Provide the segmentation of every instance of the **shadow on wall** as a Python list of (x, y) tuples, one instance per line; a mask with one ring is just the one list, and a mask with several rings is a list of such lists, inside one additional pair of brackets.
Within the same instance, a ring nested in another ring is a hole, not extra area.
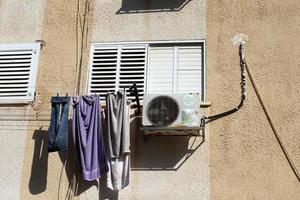
[(179, 11), (185, 7), (191, 0), (122, 0), (122, 5), (120, 9), (118, 10), (116, 14), (131, 14), (138, 13), (157, 12), (174, 12)]
[(64, 165), (65, 172), (67, 176), (69, 185), (68, 186), (67, 194), (65, 195), (67, 200), (68, 199), (72, 197), (70, 196), (79, 196), (90, 188), (94, 186), (98, 187), (98, 182), (96, 181), (86, 181), (82, 179), (82, 176), (76, 160), (76, 156), (75, 147), (73, 142), (72, 125), (72, 120), (69, 120), (69, 134), (68, 147), (68, 151), (66, 152), (60, 152), (58, 153), (60, 157), (61, 161)]
[(202, 145), (204, 141), (204, 137), (180, 136), (150, 136), (144, 137), (142, 131), (140, 131), (141, 123), (141, 118), (135, 118), (131, 124), (131, 130), (137, 130), (132, 132), (131, 151), (131, 170), (141, 171), (145, 170), (149, 171), (174, 171), (178, 170), (197, 149)]
[[(69, 120), (69, 127), (68, 152), (57, 152), (63, 165), (63, 169), (59, 172), (60, 174), (60, 178), (59, 183), (62, 183), (62, 178), (64, 170), (68, 180), (68, 189), (66, 194), (59, 194), (62, 190), (61, 188), (66, 187), (59, 184), (58, 193), (58, 197), (65, 196), (65, 199), (69, 199), (73, 196), (78, 196), (89, 189), (90, 187), (95, 186), (98, 188), (98, 181), (87, 181), (83, 180), (76, 162), (75, 150), (72, 136), (71, 125), (71, 120)], [(35, 141), (33, 158), (31, 170), (31, 175), (29, 183), (29, 191), (33, 194), (39, 194), (45, 191), (47, 187), (48, 158), (48, 131), (42, 130), (34, 130), (33, 138)], [(55, 154), (56, 152), (52, 152)]]
[[(179, 169), (189, 158), (203, 143), (205, 138), (203, 137), (174, 136), (157, 136), (149, 138), (145, 138), (140, 130), (141, 124), (141, 117), (136, 117), (130, 122), (131, 138), (131, 171), (175, 171)], [(113, 191), (105, 186), (106, 177), (102, 177), (100, 180), (99, 199), (102, 200), (118, 200), (119, 195), (117, 191)]]
[[(130, 122), (131, 134), (131, 170), (134, 171), (177, 171), (204, 142), (204, 138), (200, 137), (178, 136), (159, 136), (148, 138), (144, 138), (143, 134), (140, 130), (141, 124), (141, 117), (136, 117)], [(69, 119), (69, 143), (67, 152), (59, 152), (58, 154), (64, 167), (60, 173), (60, 178), (59, 183), (62, 182), (62, 177), (64, 170), (68, 180), (68, 189), (65, 195), (60, 193), (62, 185), (59, 184), (58, 193), (58, 197), (63, 196), (67, 199), (71, 199), (74, 196), (78, 196), (92, 187), (95, 186), (99, 189), (99, 199), (109, 199), (111, 200), (118, 199), (118, 192), (113, 191), (106, 187), (105, 186), (105, 177), (100, 178), (100, 184), (96, 181), (84, 181), (77, 164), (76, 163), (76, 154), (72, 136), (71, 121)], [(38, 194), (44, 192), (47, 186), (48, 154), (48, 131), (36, 130), (33, 135), (33, 139), (35, 140), (33, 160), (29, 185), (29, 189), (32, 194)]]
[(47, 180), (48, 160), (48, 136), (47, 131), (37, 130), (35, 130), (33, 136), (33, 140), (35, 141), (32, 167), (31, 168), (31, 174), (29, 184), (29, 189), (32, 194), (37, 194), (41, 193), (46, 190), (47, 184)]

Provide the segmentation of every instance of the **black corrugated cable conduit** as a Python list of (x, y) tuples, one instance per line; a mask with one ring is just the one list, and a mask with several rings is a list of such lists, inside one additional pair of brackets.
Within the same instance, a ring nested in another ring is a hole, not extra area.
[[(222, 112), (222, 113), (210, 116), (204, 116), (204, 119), (202, 119), (202, 125), (205, 125), (205, 124), (218, 119), (232, 114), (236, 112), (242, 107), (243, 107), (245, 99), (246, 99), (246, 83), (245, 66), (246, 64), (244, 51), (245, 49), (245, 43), (243, 40), (240, 44), (239, 49), (240, 62), (241, 76), (241, 92), (240, 103), (234, 108), (225, 112)], [(204, 124), (203, 123), (204, 121)]]
[(227, 116), (236, 112), (242, 107), (243, 107), (245, 99), (246, 99), (246, 74), (245, 76), (246, 70), (257, 97), (261, 105), (265, 115), (279, 145), (284, 155), (288, 162), (288, 163), (299, 182), (300, 182), (300, 174), (291, 158), (286, 149), (279, 134), (278, 133), (272, 120), (268, 112), (260, 94), (256, 85), (255, 81), (249, 68), (246, 62), (244, 51), (245, 46), (245, 42), (243, 40), (240, 44), (239, 49), (240, 62), (241, 74), (241, 95), (240, 102), (238, 106), (232, 109), (222, 113), (206, 117), (205, 115), (201, 120), (201, 126), (205, 126), (205, 124), (210, 122), (221, 118)]

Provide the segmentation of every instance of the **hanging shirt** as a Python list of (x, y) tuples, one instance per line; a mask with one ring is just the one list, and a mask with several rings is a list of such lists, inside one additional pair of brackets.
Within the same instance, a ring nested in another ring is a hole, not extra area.
[(99, 111), (100, 109), (99, 100), (99, 96), (95, 95), (85, 96), (72, 97), (73, 111), (73, 119), (72, 124), (73, 136), (77, 158), (78, 163), (82, 171), (83, 179), (90, 181), (97, 179), (108, 171), (108, 167), (105, 153), (104, 148), (102, 133), (101, 119)]
[(113, 93), (109, 93), (106, 98), (107, 114), (107, 132), (106, 143), (108, 146), (108, 152), (109, 171), (107, 177), (107, 186), (111, 189), (117, 191), (121, 190), (129, 184), (130, 172), (130, 148), (129, 150), (130, 142), (130, 126), (129, 107), (127, 104), (126, 92), (117, 92), (116, 94)]

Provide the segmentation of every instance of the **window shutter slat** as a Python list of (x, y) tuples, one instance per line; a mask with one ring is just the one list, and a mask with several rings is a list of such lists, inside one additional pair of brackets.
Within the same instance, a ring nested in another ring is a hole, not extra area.
[(10, 68), (4, 67), (0, 67), (0, 71), (2, 72), (9, 71), (30, 71), (30, 66), (19, 66), (21, 67)]
[(22, 76), (27, 75), (29, 78), (30, 73), (29, 75), (30, 71), (28, 70), (24, 71), (18, 70), (16, 71), (1, 71), (0, 76), (1, 77), (2, 76), (9, 75), (7, 76), (16, 75), (21, 75), (19, 76), (24, 75)]
[(21, 89), (26, 88), (28, 87), (28, 84), (4, 84), (6, 85), (2, 85), (0, 89), (14, 89), (23, 88)]
[(19, 48), (15, 50), (9, 50), (9, 51), (4, 49), (0, 50), (0, 56), (15, 55), (27, 55), (31, 56), (32, 54), (32, 49), (22, 50), (24, 49)]
[(25, 79), (29, 79), (29, 76), (13, 76), (7, 75), (9, 76), (0, 76), (0, 80), (11, 80), (12, 81), (22, 79), (22, 80)]
[(20, 98), (27, 95), (27, 92), (12, 92), (6, 93), (8, 92), (4, 93), (0, 92), (0, 98), (1, 96), (3, 100), (5, 98), (3, 97), (13, 98), (20, 97)]
[(26, 67), (24, 66), (29, 67), (31, 66), (31, 63), (1, 63), (0, 68), (9, 67)]

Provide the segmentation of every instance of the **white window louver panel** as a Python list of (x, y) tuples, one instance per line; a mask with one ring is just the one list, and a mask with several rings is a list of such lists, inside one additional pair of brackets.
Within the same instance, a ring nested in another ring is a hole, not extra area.
[(201, 87), (202, 89), (202, 80), (203, 62), (202, 58), (203, 54), (202, 49), (202, 45), (173, 45), (149, 46), (149, 53), (148, 76), (147, 83), (148, 93), (197, 93), (202, 94)]
[(174, 63), (174, 48), (172, 47), (151, 47), (150, 45), (149, 49), (148, 80), (148, 93), (162, 93), (160, 94), (168, 93), (172, 93), (173, 91), (174, 68), (173, 70)]
[(110, 91), (115, 91), (117, 75), (118, 52), (118, 46), (107, 46), (103, 47), (94, 47), (94, 49), (92, 53), (92, 62), (90, 68), (89, 93), (94, 93), (99, 94), (101, 99), (103, 100), (105, 98), (105, 94)]
[[(147, 54), (147, 50), (146, 45), (125, 45), (121, 47), (120, 69), (119, 82), (119, 89), (126, 88), (127, 94), (129, 94), (129, 87), (135, 82), (137, 86), (138, 92), (139, 90), (139, 98), (142, 99), (144, 94), (145, 69)], [(134, 98), (129, 96), (128, 96), (129, 99)]]
[(178, 47), (177, 66), (177, 92), (180, 93), (187, 93), (185, 92), (197, 93), (201, 94), (202, 76), (202, 50), (201, 46), (194, 46), (190, 47)]
[(128, 88), (135, 82), (138, 88), (141, 99), (145, 91), (144, 90), (145, 67), (147, 55), (147, 50), (146, 45), (98, 45), (96, 44), (92, 46), (92, 55), (90, 67), (89, 79), (88, 92), (91, 94), (95, 93), (99, 95), (101, 100), (104, 100), (107, 92), (112, 92), (120, 90), (126, 88), (127, 93), (129, 93)]
[(0, 44), (0, 100), (34, 100), (34, 95), (36, 78), (38, 59), (40, 47), (40, 43), (35, 43), (31, 44)]

